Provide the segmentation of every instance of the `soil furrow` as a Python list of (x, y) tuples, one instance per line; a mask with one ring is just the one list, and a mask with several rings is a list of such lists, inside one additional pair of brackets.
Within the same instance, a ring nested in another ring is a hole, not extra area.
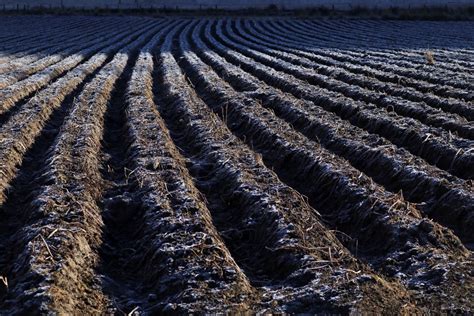
[(233, 65), (228, 63), (220, 56), (213, 52), (199, 39), (210, 36), (204, 32), (202, 22), (200, 27), (195, 28), (192, 39), (198, 47), (197, 52), (202, 59), (219, 73), (220, 77), (227, 81), (236, 90), (262, 102), (262, 105), (272, 110), (309, 138), (319, 143), (337, 155), (344, 157), (354, 166), (393, 192), (403, 192), (404, 198), (413, 203), (421, 203), (417, 208), (444, 225), (453, 229), (468, 244), (474, 240), (474, 236), (469, 227), (474, 224), (472, 213), (474, 206), (470, 184), (430, 166), (420, 159), (400, 149), (381, 138), (366, 132), (346, 123), (333, 114), (319, 109), (310, 102), (299, 100), (270, 87)]
[[(415, 54), (411, 54), (403, 52), (399, 53), (395, 50), (397, 48), (402, 44), (400, 41), (396, 44), (387, 46), (395, 48), (395, 49), (385, 49), (380, 52), (380, 47), (385, 47), (384, 45), (380, 46), (377, 41), (376, 47), (370, 42), (374, 40), (370, 38), (366, 38), (367, 43), (365, 47), (370, 48), (372, 44), (372, 49), (366, 53), (366, 57), (374, 60), (381, 61), (386, 59), (395, 64), (410, 68), (414, 66), (418, 68), (425, 68), (429, 69), (424, 58), (424, 51), (420, 49), (418, 50), (411, 49), (407, 52), (415, 52)], [(448, 78), (462, 74), (464, 78), (473, 78), (470, 74), (466, 73), (467, 69), (453, 62), (455, 60), (450, 60), (446, 62), (445, 54), (447, 53), (442, 44), (446, 40), (441, 40), (439, 45), (434, 44), (428, 45), (433, 47), (433, 51), (436, 56), (436, 72)], [(357, 57), (364, 56), (364, 53), (358, 51), (365, 46), (358, 44), (365, 40), (359, 38), (357, 42), (353, 44), (354, 48), (348, 51), (352, 56)], [(296, 27), (306, 33), (306, 28), (299, 26), (299, 21), (284, 21), (288, 24), (291, 24), (293, 28)], [(409, 47), (415, 47), (410, 39), (406, 45)], [(454, 57), (458, 60), (463, 61), (459, 53)], [(452, 40), (451, 45), (457, 45), (455, 40)], [(343, 39), (347, 44), (347, 38)], [(415, 40), (419, 43), (420, 39)], [(386, 31), (384, 27), (382, 31)]]
[(29, 315), (294, 314), (471, 314), (474, 310), (474, 147), (472, 75), (472, 22), (449, 22), (296, 18), (288, 16), (254, 17), (169, 16), (162, 10), (157, 16), (106, 16), (98, 9), (98, 16), (4, 15), (0, 19), (0, 258), (0, 315)]
[(308, 69), (315, 70), (319, 73), (337, 79), (346, 83), (359, 86), (369, 90), (375, 90), (416, 102), (424, 102), (431, 107), (438, 108), (446, 112), (458, 114), (471, 121), (474, 120), (474, 110), (472, 110), (468, 103), (454, 99), (438, 97), (429, 93), (422, 93), (413, 88), (404, 87), (390, 82), (385, 82), (359, 74), (351, 73), (343, 68), (339, 67), (329, 66), (319, 63), (314, 62), (305, 57), (300, 56), (278, 49), (276, 44), (269, 43), (258, 36), (254, 32), (248, 25), (248, 21), (246, 19), (243, 26), (241, 19), (236, 22), (236, 32), (247, 40), (253, 43), (251, 46), (271, 55), (275, 55), (289, 62), (306, 67)]
[(104, 289), (114, 297), (116, 310), (128, 311), (138, 307), (139, 312), (150, 313), (208, 311), (221, 311), (215, 307), (218, 298), (220, 303), (225, 302), (228, 311), (246, 311), (252, 301), (252, 290), (245, 277), (236, 265), (213, 228), (209, 213), (185, 168), (184, 161), (174, 146), (154, 103), (152, 90), (153, 50), (167, 29), (163, 29), (140, 53), (128, 86), (127, 103), (128, 134), (131, 141), (129, 166), (132, 171), (128, 180), (131, 191), (108, 200), (109, 212), (104, 220), (109, 229), (110, 237), (103, 246), (104, 262), (109, 278)]
[[(352, 237), (352, 244), (356, 241), (358, 246), (348, 244), (354, 253), (388, 276), (396, 276), (410, 288), (415, 288), (426, 297), (430, 296), (434, 298), (450, 294), (457, 303), (449, 307), (442, 307), (453, 309), (456, 304), (469, 308), (471, 304), (464, 301), (464, 287), (457, 286), (453, 279), (465, 274), (472, 268), (472, 263), (468, 260), (470, 252), (463, 248), (460, 242), (451, 232), (428, 220), (420, 218), (418, 213), (398, 196), (385, 192), (363, 175), (354, 171), (343, 161), (301, 138), (282, 123), (273, 118), (256, 104), (233, 92), (222, 83), (223, 82), (185, 48), (183, 61), (188, 76), (198, 93), (221, 118), (229, 123), (229, 128), (261, 154), (264, 160), (278, 173), (279, 177), (300, 190), (325, 217), (334, 228), (342, 231)], [(403, 264), (400, 256), (415, 262), (428, 255), (443, 270), (438, 270), (424, 266), (420, 261), (418, 271), (412, 271)], [(466, 262), (455, 267), (450, 266), (451, 258), (465, 258)], [(432, 286), (437, 288), (437, 294), (430, 293)], [(426, 278), (431, 280), (423, 284), (419, 281)], [(433, 303), (429, 300), (422, 303), (428, 306)]]
[[(56, 46), (52, 49), (47, 51), (47, 56), (38, 60), (31, 64), (26, 65), (22, 62), (17, 61), (15, 62), (22, 66), (17, 67), (13, 70), (8, 72), (4, 69), (0, 69), (0, 89), (4, 89), (4, 88), (28, 77), (54, 64), (56, 64), (69, 56), (81, 51), (85, 48), (92, 45), (96, 42), (106, 40), (107, 37), (111, 36), (115, 33), (109, 34), (106, 36), (98, 38), (93, 25), (90, 32), (85, 29), (83, 35), (74, 37), (71, 39), (63, 41), (61, 47)], [(123, 32), (123, 30), (117, 31), (114, 28), (116, 34)]]
[[(87, 58), (89, 58), (102, 49), (109, 49), (110, 45), (112, 45), (123, 40), (123, 39), (137, 31), (138, 29), (128, 30), (123, 33), (119, 33), (106, 41), (98, 41), (96, 44), (84, 49), (78, 53), (64, 59), (57, 64), (51, 66), (38, 73), (16, 83), (0, 91), (0, 114), (2, 114), (9, 110), (18, 101), (30, 94), (45, 86), (53, 79), (63, 73), (75, 67)], [(145, 29), (150, 27), (149, 24)]]
[(46, 48), (50, 48), (60, 43), (65, 33), (73, 30), (69, 28), (64, 28), (64, 24), (59, 30), (55, 30), (55, 28), (51, 27), (48, 32), (42, 32), (40, 36), (30, 40), (26, 40), (17, 34), (22, 31), (28, 34), (28, 28), (18, 31), (14, 38), (15, 39), (10, 46), (6, 45), (1, 47), (0, 60), (0, 68), (7, 67), (9, 69), (10, 63), (17, 64), (17, 62), (23, 61), (27, 62), (36, 60), (41, 56), (45, 57), (41, 50)]
[[(15, 296), (38, 306), (44, 312), (51, 308), (62, 313), (72, 313), (78, 309), (86, 309), (92, 312), (104, 312), (107, 300), (100, 289), (94, 269), (98, 264), (97, 249), (101, 242), (100, 234), (103, 223), (100, 217), (100, 211), (96, 203), (102, 194), (103, 180), (100, 174), (98, 157), (103, 130), (104, 116), (111, 93), (118, 78), (122, 73), (132, 52), (138, 48), (147, 38), (151, 37), (154, 27), (142, 35), (119, 51), (109, 63), (87, 84), (73, 104), (73, 108), (54, 144), (48, 164), (47, 182), (41, 187), (30, 216), (34, 219), (19, 238), (27, 246), (22, 249), (17, 261), (26, 256), (26, 262), (22, 265), (32, 270), (28, 274), (23, 271), (17, 274), (10, 289), (9, 296)], [(32, 273), (39, 287), (34, 291), (25, 292), (21, 290), (30, 283)], [(28, 306), (21, 306), (20, 311), (28, 310)], [(90, 126), (86, 130), (82, 126)], [(94, 298), (91, 304), (90, 297)], [(10, 307), (13, 312), (15, 307)]]
[[(391, 53), (391, 49), (387, 52), (378, 52), (379, 49), (386, 46), (377, 41), (373, 44), (374, 39), (369, 37), (362, 38), (358, 37), (355, 42), (351, 43), (350, 42), (352, 38), (350, 35), (338, 39), (338, 35), (335, 34), (334, 42), (352, 46), (350, 50), (346, 52), (355, 57), (364, 55), (354, 50), (371, 47), (371, 51), (365, 55), (372, 60), (384, 60), (386, 59), (395, 64), (410, 68), (416, 65), (426, 66), (426, 62), (424, 61), (422, 53), (415, 57), (418, 58), (409, 58)], [(292, 21), (286, 20), (282, 22), (282, 26), (286, 28), (299, 34), (303, 35), (305, 39), (311, 41), (315, 40), (313, 31), (310, 36), (307, 28), (301, 26), (299, 21)], [(444, 67), (444, 63), (440, 61), (437, 64), (437, 70), (441, 74), (449, 77), (452, 75), (459, 75), (459, 73), (464, 73), (466, 69), (460, 69), (452, 65)], [(322, 29), (319, 29), (319, 33), (324, 37), (317, 39), (318, 44), (322, 39), (323, 41), (326, 30)], [(340, 33), (333, 28), (330, 28), (327, 32)], [(410, 39), (406, 45), (410, 48), (413, 42)], [(398, 42), (397, 44), (387, 46), (390, 47), (396, 47), (402, 43)], [(379, 59), (380, 55), (382, 55), (383, 59)], [(418, 43), (421, 39), (416, 39)], [(465, 74), (464, 76), (469, 76), (469, 74)], [(365, 37), (362, 33), (361, 37)], [(407, 36), (403, 39), (406, 40)]]
[[(128, 37), (120, 41), (115, 43), (92, 57), (86, 62), (80, 65), (67, 73), (64, 77), (53, 83), (45, 89), (42, 90), (31, 99), (1, 127), (0, 132), (1, 138), (0, 157), (2, 157), (0, 164), (2, 180), (0, 184), (0, 204), (3, 204), (5, 191), (10, 181), (15, 176), (15, 167), (21, 163), (24, 153), (34, 142), (35, 137), (40, 133), (44, 123), (48, 118), (54, 109), (58, 107), (66, 95), (82, 82), (85, 77), (96, 69), (105, 62), (107, 58), (117, 51), (121, 47), (131, 41), (134, 37)], [(56, 96), (51, 99), (51, 95)]]
[[(344, 307), (348, 293), (336, 298), (318, 285), (318, 279), (339, 279), (331, 267), (331, 254), (325, 250), (331, 248), (339, 259), (333, 258), (334, 264), (343, 266), (334, 269), (343, 270), (351, 266), (351, 257), (332, 234), (319, 222), (317, 213), (306, 205), (295, 192), (283, 185), (278, 183), (273, 174), (268, 171), (254, 154), (245, 149), (219, 122), (191, 92), (173, 57), (164, 47), (161, 54), (163, 85), (174, 84), (165, 90), (160, 109), (174, 140), (188, 159), (190, 172), (196, 179), (196, 185), (205, 195), (215, 225), (237, 263), (243, 269), (253, 285), (259, 287), (264, 286), (264, 301), (276, 291), (280, 297), (274, 303), (281, 304), (293, 296), (289, 311), (296, 307), (309, 299), (313, 306), (302, 309), (309, 312), (317, 309), (329, 312), (348, 312)], [(373, 292), (390, 291), (390, 288), (377, 283), (371, 286)], [(399, 288), (399, 293), (394, 299), (398, 307), (400, 300), (407, 299), (405, 290)], [(317, 288), (316, 293), (308, 297), (307, 287)], [(374, 303), (361, 301), (356, 303), (362, 311), (364, 305)], [(366, 291), (363, 286), (352, 291)], [(295, 213), (306, 214), (301, 217), (294, 217)], [(284, 283), (290, 286), (284, 289), (279, 287)], [(332, 297), (333, 302), (329, 302), (324, 296)], [(183, 44), (183, 35), (179, 38), (179, 43)], [(313, 274), (312, 269), (322, 270)], [(259, 257), (252, 256), (259, 252)], [(233, 150), (239, 154), (232, 154)]]
[[(407, 68), (405, 67), (393, 64), (389, 64), (390, 62), (383, 63), (366, 59), (362, 60), (352, 57), (346, 54), (342, 55), (341, 52), (332, 52), (329, 50), (321, 50), (317, 48), (313, 48), (313, 45), (298, 37), (291, 33), (291, 41), (299, 44), (305, 46), (307, 51), (319, 53), (341, 61), (349, 61), (362, 66), (367, 66), (384, 70), (385, 71), (395, 73), (395, 74), (416, 79), (421, 79), (434, 84), (440, 84), (461, 89), (466, 89), (472, 91), (472, 84), (467, 81), (462, 77), (456, 76), (453, 78), (446, 79), (446, 77), (436, 73), (420, 70), (422, 69), (413, 70), (414, 67)], [(279, 36), (283, 36), (288, 40), (289, 35), (288, 32), (288, 28), (282, 28), (279, 24), (269, 21), (268, 25), (266, 25), (268, 31), (270, 24), (273, 32), (278, 32)], [(264, 22), (261, 26), (265, 26)]]
[[(333, 55), (327, 55), (325, 51), (310, 52), (305, 50), (305, 46), (300, 43), (294, 42), (287, 42), (287, 39), (280, 37), (280, 34), (273, 33), (271, 29), (264, 28), (265, 24), (256, 23), (256, 21), (250, 21), (254, 30), (261, 36), (265, 36), (265, 40), (278, 45), (277, 47), (307, 58), (315, 62), (330, 66), (335, 65), (354, 73), (376, 78), (380, 80), (397, 84), (402, 84), (406, 86), (412, 87), (424, 93), (434, 93), (442, 97), (449, 97), (460, 98), (473, 101), (471, 97), (463, 90), (457, 89), (450, 87), (431, 83), (416, 76), (412, 77), (392, 73), (389, 68), (382, 71), (377, 67), (370, 67), (366, 65), (354, 63), (352, 61), (334, 57)], [(343, 56), (341, 52), (339, 55)]]
[[(81, 41), (85, 39), (92, 39), (99, 23), (97, 22), (86, 26), (82, 29), (80, 34), (71, 33), (71, 37), (65, 39), (62, 38), (60, 43), (49, 42), (47, 46), (42, 47), (37, 45), (34, 47), (42, 49), (34, 54), (19, 58), (14, 60), (10, 63), (0, 65), (0, 74), (5, 75), (10, 75), (11, 72), (16, 72), (21, 69), (27, 69), (37, 64), (41, 64), (42, 60), (46, 60), (53, 54), (63, 54), (68, 49), (79, 46)], [(118, 23), (113, 23), (110, 21), (104, 23), (103, 27), (106, 34), (119, 27)], [(22, 44), (23, 51), (27, 50)]]
[[(0, 127), (4, 124), (21, 109), (23, 105), (24, 105), (38, 93), (38, 90), (34, 89), (26, 96), (22, 95), (21, 94), (20, 99), (13, 99), (15, 100), (12, 106), (8, 108), (2, 113), (0, 113)], [(68, 74), (68, 70), (64, 72), (59, 74), (55, 77), (51, 79), (48, 83), (49, 86), (55, 83)], [(76, 67), (76, 68), (80, 65), (85, 63), (87, 60), (86, 58), (80, 62)], [(45, 87), (41, 88), (40, 86), (39, 91), (46, 89)], [(92, 42), (99, 42), (97, 39)], [(114, 33), (118, 34), (123, 31)]]
[(329, 76), (318, 74), (309, 69), (295, 65), (249, 48), (252, 44), (239, 38), (232, 27), (226, 28), (229, 38), (237, 45), (241, 48), (240, 51), (247, 56), (261, 63), (279, 71), (287, 73), (309, 83), (338, 93), (353, 100), (366, 102), (369, 106), (373, 105), (393, 111), (402, 116), (414, 118), (425, 124), (443, 128), (447, 130), (469, 139), (474, 139), (474, 127), (469, 126), (466, 120), (454, 114), (446, 113), (437, 109), (433, 109), (425, 104), (417, 102), (413, 102), (397, 97), (391, 96), (387, 96), (385, 92), (375, 92), (333, 79)]
[[(350, 52), (356, 56), (366, 53), (369, 56), (377, 58), (380, 57), (392, 59), (399, 61), (410, 61), (417, 65), (427, 65), (423, 57), (424, 50), (409, 46), (410, 50), (402, 51), (398, 49), (403, 43), (395, 41), (397, 33), (393, 32), (393, 25), (388, 26), (386, 25), (364, 25), (355, 21), (347, 23), (340, 21), (329, 24), (314, 24), (309, 20), (300, 20), (293, 23), (297, 25), (300, 30), (311, 31), (312, 35), (321, 33), (325, 31), (335, 33), (336, 38), (340, 35), (353, 32), (354, 27), (358, 30), (357, 42), (351, 44), (353, 47)], [(465, 72), (467, 69), (463, 60), (453, 60), (448, 57), (453, 55), (445, 50), (435, 49), (437, 66), (450, 71), (458, 71)], [(345, 37), (337, 43), (347, 43), (349, 38)], [(377, 47), (371, 47), (375, 41)], [(438, 27), (438, 34), (442, 29)], [(328, 25), (334, 26), (328, 29)], [(419, 42), (419, 37), (415, 40)]]
[[(423, 158), (428, 162), (452, 173), (457, 176), (466, 179), (472, 178), (474, 174), (469, 171), (474, 161), (474, 153), (469, 151), (469, 142), (458, 139), (448, 133), (426, 127), (414, 120), (407, 118), (401, 118), (392, 112), (368, 106), (364, 103), (350, 100), (346, 101), (339, 95), (331, 93), (324, 89), (316, 89), (290, 75), (283, 74), (265, 66), (256, 63), (251, 59), (233, 50), (225, 49), (223, 44), (213, 41), (213, 47), (229, 61), (240, 67), (268, 84), (290, 93), (296, 97), (311, 101), (327, 110), (335, 113), (342, 118), (363, 129), (386, 138), (396, 145), (406, 148), (412, 153)], [(213, 39), (221, 40), (227, 43), (226, 38), (221, 29), (214, 24), (212, 30)], [(217, 26), (222, 24), (220, 20)]]
[[(71, 108), (74, 99), (78, 96), (84, 85), (91, 81), (94, 76), (102, 69), (98, 68), (92, 73), (85, 77), (84, 81), (75, 88), (70, 94), (66, 96), (62, 102), (60, 107), (55, 109), (37, 137), (33, 145), (24, 155), (23, 161), (17, 170), (15, 177), (12, 181), (6, 196), (5, 202), (0, 209), (0, 214), (2, 214), (2, 223), (0, 227), (0, 275), (6, 278), (10, 286), (14, 286), (16, 277), (24, 267), (15, 263), (15, 259), (19, 256), (19, 251), (25, 247), (24, 240), (18, 238), (30, 223), (35, 220), (31, 216), (31, 211), (39, 192), (40, 187), (47, 181), (46, 176), (48, 172), (47, 159), (54, 141), (59, 133), (64, 120)], [(0, 309), (7, 309), (11, 303), (7, 299), (8, 291), (0, 292)]]

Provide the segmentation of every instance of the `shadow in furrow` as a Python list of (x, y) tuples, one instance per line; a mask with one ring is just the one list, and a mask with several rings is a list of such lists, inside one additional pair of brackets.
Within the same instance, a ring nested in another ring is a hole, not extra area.
[(125, 269), (130, 264), (126, 261), (133, 257), (140, 228), (140, 221), (144, 213), (141, 204), (136, 195), (137, 184), (129, 178), (132, 171), (128, 167), (128, 150), (130, 143), (128, 135), (126, 113), (126, 96), (127, 84), (130, 79), (137, 53), (130, 56), (127, 66), (117, 82), (112, 94), (104, 120), (104, 133), (102, 142), (101, 161), (102, 159), (101, 173), (106, 184), (100, 204), (104, 226), (102, 238), (103, 243), (99, 251), (101, 261), (98, 271), (102, 277), (102, 285), (104, 293), (110, 297), (114, 308), (126, 314), (130, 312), (135, 306), (124, 306), (123, 300), (130, 302), (139, 302), (139, 295), (135, 289), (140, 289), (140, 282), (134, 273)]
[[(168, 94), (165, 87), (170, 84), (165, 82), (163, 69), (155, 69), (154, 75), (155, 81), (154, 87), (155, 103), (160, 105), (159, 109), (165, 121), (174, 142), (187, 160), (187, 167), (194, 179), (197, 189), (204, 194), (207, 206), (211, 213), (213, 222), (223, 240), (239, 267), (243, 269), (251, 284), (258, 287), (265, 286), (280, 286), (284, 281), (286, 285), (300, 286), (308, 282), (308, 277), (294, 278), (289, 277), (298, 269), (299, 262), (288, 253), (280, 252), (274, 249), (279, 242), (280, 234), (277, 225), (278, 219), (270, 215), (262, 216), (261, 209), (267, 207), (257, 192), (253, 195), (246, 190), (252, 191), (251, 185), (240, 182), (240, 165), (223, 166), (220, 160), (223, 156), (223, 142), (210, 145), (214, 140), (209, 140), (209, 144), (205, 142), (202, 135), (195, 134), (199, 128), (190, 126), (188, 120), (182, 118), (181, 113), (185, 105), (180, 104), (184, 100), (176, 99), (176, 95)], [(176, 42), (172, 51), (177, 61), (181, 58)], [(233, 145), (227, 144), (228, 153), (232, 151)]]

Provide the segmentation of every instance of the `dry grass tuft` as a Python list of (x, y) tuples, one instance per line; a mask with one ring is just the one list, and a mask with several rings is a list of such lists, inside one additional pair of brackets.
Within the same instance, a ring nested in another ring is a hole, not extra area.
[(433, 65), (435, 64), (434, 53), (431, 51), (426, 51), (425, 53), (425, 57), (427, 62), (429, 65)]

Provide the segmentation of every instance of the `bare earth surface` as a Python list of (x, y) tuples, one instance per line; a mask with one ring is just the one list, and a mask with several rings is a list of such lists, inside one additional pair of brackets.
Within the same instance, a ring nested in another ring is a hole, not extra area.
[(128, 17), (9, 17), (0, 18), (0, 315), (23, 314), (129, 314), (242, 312), (418, 314), (474, 313), (474, 88), (474, 22), (328, 21), (281, 18), (204, 18), (200, 19)]

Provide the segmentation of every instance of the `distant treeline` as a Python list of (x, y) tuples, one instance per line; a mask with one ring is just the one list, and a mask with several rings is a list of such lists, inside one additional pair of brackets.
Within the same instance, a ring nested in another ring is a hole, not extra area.
[(470, 0), (460, 0), (447, 2), (443, 0), (379, 0), (375, 1), (363, 0), (246, 0), (239, 1), (227, 0), (122, 0), (39, 0), (0, 0), (0, 10), (5, 14), (92, 14), (97, 15), (120, 14), (155, 15), (167, 15), (171, 14), (188, 15), (277, 15), (308, 16), (332, 18), (339, 18), (343, 17), (354, 18), (405, 19), (444, 20), (474, 20), (474, 3)]

